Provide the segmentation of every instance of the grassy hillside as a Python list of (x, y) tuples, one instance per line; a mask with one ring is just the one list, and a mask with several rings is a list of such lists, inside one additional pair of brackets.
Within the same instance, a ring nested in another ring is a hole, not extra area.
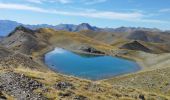
[(106, 80), (103, 82), (107, 82), (113, 85), (121, 85), (129, 87), (135, 88), (151, 93), (151, 92), (155, 92), (156, 94), (165, 95), (168, 97), (170, 96), (169, 83), (169, 74), (170, 68), (168, 67), (169, 68), (164, 68), (153, 70), (149, 70), (141, 72), (134, 74), (129, 75), (115, 78)]
[[(66, 100), (169, 100), (170, 98), (169, 90), (170, 74), (170, 56), (169, 51), (168, 42), (159, 42), (159, 43), (144, 41), (137, 41), (140, 43), (132, 43), (136, 40), (126, 38), (131, 33), (127, 33), (124, 37), (123, 32), (118, 35), (115, 33), (107, 33), (90, 31), (78, 32), (57, 31), (52, 29), (46, 28), (39, 29), (34, 31), (20, 26), (13, 31), (10, 35), (1, 42), (2, 46), (0, 46), (0, 99), (7, 99), (11, 100), (27, 98), (25, 99), (28, 100), (35, 98), (39, 100), (59, 100), (57, 99)], [(43, 62), (43, 55), (47, 52), (55, 48), (55, 47), (59, 47), (78, 52), (86, 52), (81, 49), (81, 47), (91, 48), (103, 52), (108, 55), (114, 56), (115, 55), (136, 61), (142, 67), (141, 71), (135, 73), (104, 80), (94, 81), (82, 79), (53, 72), (46, 67)], [(137, 49), (121, 48), (124, 45), (131, 43), (130, 47), (138, 47)], [(154, 52), (147, 52), (142, 50), (141, 46), (152, 50)]]
[[(94, 82), (87, 80), (76, 78), (70, 76), (66, 76), (49, 71), (44, 72), (32, 70), (30, 69), (24, 69), (22, 67), (12, 70), (0, 70), (1, 71), (0, 76), (0, 82), (5, 85), (2, 86), (4, 86), (1, 90), (2, 96), (1, 97), (7, 98), (11, 100), (15, 99), (21, 99), (21, 97), (27, 97), (28, 100), (32, 98), (33, 97), (37, 98), (37, 95), (39, 95), (38, 99), (42, 100), (46, 100), (47, 99), (52, 100), (56, 99), (67, 100), (73, 99), (74, 100), (123, 100), (133, 100), (145, 98), (146, 99), (155, 99), (159, 98), (162, 100), (169, 99), (169, 97), (164, 95), (160, 94), (159, 95), (153, 92), (147, 92), (134, 88), (125, 86), (120, 84), (116, 85), (117, 84), (113, 85), (106, 83), (108, 82), (97, 82), (99, 81)], [(5, 86), (9, 86), (8, 82), (9, 81), (11, 82), (11, 86), (19, 87), (16, 89), (18, 90), (14, 90), (12, 89), (14, 88), (10, 87), (5, 88)], [(23, 95), (18, 92), (21, 91), (26, 91), (27, 88), (30, 92), (27, 92)], [(1, 81), (3, 80), (7, 80), (8, 78), (8, 81), (6, 81)], [(17, 84), (14, 82), (18, 81), (18, 83)], [(32, 81), (34, 83), (31, 85)], [(22, 82), (26, 82), (26, 84), (24, 83)], [(11, 77), (6, 77), (9, 76)], [(29, 87), (26, 86), (28, 85)]]

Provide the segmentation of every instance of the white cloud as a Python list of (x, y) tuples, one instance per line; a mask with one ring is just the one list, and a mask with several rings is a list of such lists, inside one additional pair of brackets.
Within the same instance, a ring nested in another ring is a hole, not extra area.
[(20, 4), (14, 4), (4, 3), (0, 3), (0, 9), (4, 9), (19, 10), (26, 10), (36, 12), (52, 14), (60, 15), (73, 16), (78, 16), (92, 18), (108, 19), (113, 20), (120, 20), (127, 21), (140, 22), (157, 23), (165, 23), (164, 21), (158, 20), (144, 19), (145, 15), (141, 14), (143, 13), (137, 12), (127, 12), (129, 13), (118, 12), (102, 11), (96, 11), (98, 10), (90, 11), (83, 11), (77, 12), (77, 11), (75, 12), (71, 11), (73, 12), (65, 11), (60, 11), (52, 9), (46, 9), (38, 7), (31, 6)]
[(60, 3), (64, 4), (71, 3), (73, 1), (71, 0), (25, 0), (32, 3), (37, 3), (41, 4), (45, 2), (56, 3)]
[(42, 2), (42, 0), (25, 0), (32, 3), (36, 3), (41, 4)]
[(0, 3), (0, 9), (10, 9), (14, 10), (12, 9), (19, 10), (27, 10), (37, 12), (45, 12), (43, 13), (48, 12), (46, 10), (41, 8), (24, 5), (18, 4), (12, 4), (6, 3), (8, 4), (4, 3)]
[(84, 0), (85, 4), (90, 5), (100, 3), (106, 2), (108, 0), (85, 0), (85, 2)]
[(166, 13), (166, 12), (170, 13), (170, 8), (165, 8), (167, 9), (163, 9), (159, 10), (159, 12)]
[(53, 2), (58, 2), (64, 4), (71, 3), (73, 1), (71, 0), (48, 0), (46, 1)]
[(25, 0), (32, 3), (43, 3), (47, 2), (52, 3), (59, 3), (63, 4), (76, 3), (77, 2), (78, 4), (78, 2), (83, 4), (90, 5), (100, 3), (106, 2), (108, 0), (76, 0), (78, 1), (74, 0)]

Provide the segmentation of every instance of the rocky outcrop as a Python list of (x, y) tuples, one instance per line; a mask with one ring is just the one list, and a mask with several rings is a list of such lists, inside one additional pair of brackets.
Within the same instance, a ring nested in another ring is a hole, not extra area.
[(90, 46), (82, 46), (78, 49), (81, 50), (84, 52), (97, 54), (105, 54), (105, 53), (94, 48)]
[(153, 52), (151, 50), (143, 45), (139, 42), (138, 41), (134, 41), (129, 43), (122, 45), (124, 46), (119, 47), (122, 49), (136, 50), (147, 52)]

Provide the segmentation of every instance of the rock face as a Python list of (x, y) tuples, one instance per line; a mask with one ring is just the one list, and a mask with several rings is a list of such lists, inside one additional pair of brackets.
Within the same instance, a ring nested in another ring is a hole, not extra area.
[(42, 84), (25, 76), (22, 73), (22, 75), (12, 72), (8, 72), (4, 73), (0, 73), (0, 90), (5, 91), (9, 94), (14, 96), (18, 100), (48, 100), (39, 94), (37, 94), (33, 92), (35, 89), (42, 88), (43, 86)]
[(134, 50), (138, 50), (146, 52), (151, 52), (151, 50), (143, 45), (137, 41), (133, 41), (133, 42), (125, 44), (121, 47), (119, 48), (125, 49)]
[(105, 54), (105, 53), (98, 50), (92, 47), (88, 46), (82, 46), (78, 49), (84, 51), (85, 52), (97, 54)]

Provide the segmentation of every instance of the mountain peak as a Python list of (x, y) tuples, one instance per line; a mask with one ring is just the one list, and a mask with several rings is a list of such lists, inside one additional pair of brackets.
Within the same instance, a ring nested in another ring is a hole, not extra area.
[(89, 30), (95, 30), (90, 24), (86, 23), (82, 23), (78, 25), (75, 30), (76, 31)]
[(90, 26), (90, 24), (86, 23), (82, 23), (79, 25), (84, 26)]
[(33, 30), (30, 29), (22, 25), (19, 26), (14, 29), (17, 30), (18, 30), (26, 32), (33, 33)]
[(15, 30), (27, 30), (27, 28), (22, 25), (18, 25), (20, 26), (17, 26)]
[(13, 31), (7, 36), (10, 36), (18, 31), (21, 31), (26, 32), (31, 34), (34, 33), (33, 30), (30, 29), (23, 26), (24, 25), (20, 25), (16, 27), (14, 31)]

